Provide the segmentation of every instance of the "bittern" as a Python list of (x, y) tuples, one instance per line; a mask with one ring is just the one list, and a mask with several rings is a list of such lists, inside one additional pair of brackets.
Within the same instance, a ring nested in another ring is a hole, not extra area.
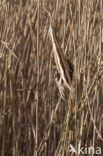
[(67, 101), (67, 100), (69, 96), (69, 92), (71, 91), (72, 83), (73, 75), (74, 67), (72, 63), (68, 60), (66, 59), (64, 55), (61, 51), (58, 44), (55, 34), (51, 26), (51, 24), (49, 28), (49, 33), (51, 40), (53, 48), (53, 52), (55, 60), (55, 65), (56, 63), (54, 70), (54, 75), (56, 83), (60, 93), (62, 99)]

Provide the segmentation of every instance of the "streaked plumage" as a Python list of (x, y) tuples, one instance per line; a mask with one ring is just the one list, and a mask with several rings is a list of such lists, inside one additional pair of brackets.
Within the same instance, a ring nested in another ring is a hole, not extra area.
[(56, 67), (55, 65), (54, 71), (54, 75), (56, 83), (59, 89), (60, 94), (62, 98), (62, 99), (66, 100), (64, 99), (68, 99), (69, 95), (70, 90), (71, 91), (72, 80), (73, 76), (73, 65), (68, 59), (67, 61), (63, 54), (60, 50), (56, 37), (53, 31), (51, 26), (50, 25), (49, 32), (53, 47), (53, 51), (55, 60)]
[[(59, 90), (61, 96), (63, 100), (67, 101), (69, 97), (69, 93), (70, 91), (66, 85), (65, 85), (60, 73), (57, 69), (55, 65), (54, 70), (54, 76), (56, 84)], [(73, 66), (69, 60), (66, 60), (68, 64), (68, 68), (70, 68), (70, 78), (72, 82), (73, 76)]]

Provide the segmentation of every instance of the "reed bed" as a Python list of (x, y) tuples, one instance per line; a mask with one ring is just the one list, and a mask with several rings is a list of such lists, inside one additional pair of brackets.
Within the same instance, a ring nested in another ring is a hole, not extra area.
[[(49, 1), (47, 0), (20, 0), (16, 1), (6, 0), (0, 2), (0, 156), (68, 156), (81, 155), (84, 153), (79, 153), (77, 154), (70, 152), (70, 144), (77, 150), (79, 145), (88, 149), (88, 147), (101, 147), (101, 156), (103, 155), (103, 4), (102, 0), (62, 0), (58, 1), (54, 0)], [(58, 89), (54, 80), (53, 72), (53, 64), (55, 63), (52, 51), (52, 45), (47, 32), (51, 21), (62, 53), (64, 53), (66, 58), (70, 59), (74, 66), (74, 73), (72, 99), (70, 98), (67, 103), (61, 99)], [(89, 155), (88, 151), (85, 155)]]

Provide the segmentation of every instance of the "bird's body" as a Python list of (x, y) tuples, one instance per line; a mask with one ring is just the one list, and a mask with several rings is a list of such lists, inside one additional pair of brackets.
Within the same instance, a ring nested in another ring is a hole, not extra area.
[(69, 91), (70, 93), (72, 85), (73, 71), (73, 65), (70, 61), (65, 58), (63, 54), (60, 50), (56, 37), (53, 31), (51, 26), (50, 25), (49, 32), (53, 47), (53, 51), (55, 60), (56, 67), (55, 65), (54, 71), (54, 75), (56, 83), (59, 89), (60, 94), (62, 98), (62, 99), (66, 100), (65, 99), (67, 100), (69, 96)]
[[(54, 75), (55, 81), (60, 93), (62, 99), (66, 101), (68, 100), (70, 91), (66, 84), (64, 82), (60, 73), (57, 69), (55, 65), (54, 70)], [(66, 59), (66, 60), (68, 64), (68, 69), (71, 69), (69, 70), (70, 74), (70, 78), (72, 82), (73, 76), (73, 72), (74, 68), (72, 64), (69, 60)]]

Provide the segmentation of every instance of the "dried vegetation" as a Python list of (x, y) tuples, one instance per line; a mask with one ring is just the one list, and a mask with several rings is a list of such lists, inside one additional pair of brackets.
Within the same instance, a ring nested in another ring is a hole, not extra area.
[[(10, 0), (0, 1), (0, 156), (29, 156), (36, 155), (62, 156), (60, 155), (72, 156), (73, 154), (69, 152), (69, 144), (72, 144), (76, 149), (78, 144), (81, 146), (88, 146), (101, 147), (103, 154), (103, 4), (102, 0), (50, 0), (22, 0), (14, 1)], [(70, 99), (67, 104), (61, 99), (53, 77), (53, 67), (54, 61), (51, 42), (48, 35), (48, 28), (51, 20), (48, 11), (52, 17), (52, 24), (56, 33), (61, 50), (61, 52), (65, 53), (66, 58), (70, 59), (74, 64), (75, 69), (73, 86), (72, 101)]]

